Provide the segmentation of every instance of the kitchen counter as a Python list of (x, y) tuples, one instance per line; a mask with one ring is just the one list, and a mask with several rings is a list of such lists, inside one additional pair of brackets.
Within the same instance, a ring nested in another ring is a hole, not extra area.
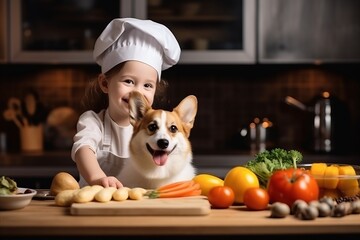
[[(78, 174), (75, 162), (70, 158), (70, 151), (39, 152), (39, 153), (5, 153), (0, 154), (0, 176), (5, 175), (17, 178), (30, 178), (34, 177), (51, 178), (59, 171), (63, 171), (68, 172), (77, 178)], [(243, 153), (198, 153), (193, 155), (193, 162), (199, 173), (207, 173), (215, 175), (219, 177), (225, 177), (226, 173), (233, 167), (239, 165), (243, 165), (250, 160), (254, 158), (254, 154), (242, 152)], [(320, 154), (316, 155), (312, 154), (304, 154), (303, 163), (322, 162), (326, 162), (354, 164), (358, 164), (359, 156), (355, 155), (343, 156)], [(48, 188), (48, 186), (38, 187), (39, 188)]]
[(56, 151), (52, 152), (16, 153), (4, 153), (0, 154), (0, 168), (1, 166), (0, 174), (6, 171), (8, 175), (27, 177), (35, 176), (39, 177), (43, 176), (45, 177), (58, 171), (68, 171), (72, 173), (76, 170), (76, 165), (74, 161), (70, 158), (70, 152)]
[[(7, 176), (12, 178), (17, 182), (19, 186), (30, 188), (46, 189), (50, 187), (52, 179), (58, 172), (67, 172), (78, 179), (79, 175), (76, 164), (70, 157), (70, 151), (50, 151), (52, 152), (24, 153), (0, 153), (0, 176)], [(234, 167), (239, 165), (243, 165), (250, 160), (254, 158), (254, 155), (246, 152), (230, 152), (226, 153), (195, 153), (193, 157), (193, 163), (197, 170), (197, 174), (205, 173), (214, 175), (219, 177), (224, 178), (229, 170)], [(354, 164), (358, 165), (359, 156), (347, 156), (327, 155), (321, 154), (317, 155), (309, 154), (304, 154), (303, 163), (320, 162), (328, 162)]]
[(33, 237), (55, 238), (75, 236), (79, 238), (86, 238), (99, 236), (113, 238), (133, 236), (158, 239), (165, 236), (185, 236), (200, 237), (219, 235), (224, 239), (228, 237), (251, 236), (256, 239), (263, 237), (269, 239), (270, 235), (278, 236), (282, 239), (289, 235), (325, 235), (332, 239), (339, 236), (356, 238), (360, 237), (360, 214), (354, 214), (339, 218), (328, 217), (311, 220), (300, 220), (290, 216), (280, 219), (269, 218), (270, 211), (247, 211), (244, 206), (233, 206), (228, 209), (212, 209), (209, 215), (201, 216), (81, 216), (71, 216), (69, 208), (56, 206), (53, 200), (32, 200), (30, 205), (22, 209), (7, 211), (0, 211), (0, 239), (10, 238)]

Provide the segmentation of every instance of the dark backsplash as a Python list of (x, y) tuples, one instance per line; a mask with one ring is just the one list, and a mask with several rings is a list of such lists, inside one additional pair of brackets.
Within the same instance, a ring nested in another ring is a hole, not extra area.
[[(308, 114), (288, 105), (284, 101), (287, 94), (309, 105), (313, 99), (323, 91), (328, 91), (336, 96), (346, 104), (350, 113), (348, 149), (347, 154), (359, 154), (359, 149), (354, 145), (360, 141), (360, 80), (359, 65), (255, 65), (178, 65), (163, 72), (163, 76), (169, 83), (167, 104), (154, 106), (170, 109), (176, 106), (186, 95), (193, 94), (198, 98), (199, 105), (194, 127), (190, 136), (195, 153), (217, 153), (247, 151), (248, 147), (242, 143), (238, 136), (238, 130), (249, 124), (256, 117), (261, 118), (267, 118), (273, 123), (272, 136), (272, 146), (288, 148), (294, 148), (304, 151), (309, 150), (309, 133)], [(24, 90), (28, 88), (34, 88), (39, 92), (41, 101), (50, 109), (61, 106), (69, 106), (81, 111), (81, 100), (86, 83), (92, 78), (96, 78), (100, 68), (94, 65), (6, 65), (0, 65), (0, 110), (4, 111), (9, 97), (20, 97)], [(5, 132), (8, 140), (8, 150), (13, 151), (18, 151), (18, 130), (13, 124), (1, 118), (0, 123), (0, 132)]]

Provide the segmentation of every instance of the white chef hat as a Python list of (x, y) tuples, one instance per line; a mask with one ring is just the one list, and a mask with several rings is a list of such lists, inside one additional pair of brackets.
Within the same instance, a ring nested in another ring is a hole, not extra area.
[(181, 51), (180, 47), (175, 37), (169, 29), (165, 26), (150, 20), (143, 20), (132, 18), (118, 18), (112, 20), (103, 31), (96, 41), (94, 48), (93, 55), (94, 59), (101, 67), (101, 72), (104, 73), (120, 63), (129, 60), (136, 60), (147, 64), (155, 68), (158, 74), (159, 81), (161, 77), (161, 71), (169, 68), (177, 63), (179, 59)]

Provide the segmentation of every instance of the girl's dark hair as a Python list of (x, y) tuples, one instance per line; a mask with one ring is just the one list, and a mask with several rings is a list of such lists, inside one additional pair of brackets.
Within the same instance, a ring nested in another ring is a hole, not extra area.
[[(82, 100), (83, 111), (92, 110), (99, 113), (102, 109), (106, 109), (108, 106), (108, 95), (103, 92), (100, 87), (98, 83), (97, 79), (92, 79), (86, 87), (84, 96)], [(168, 86), (168, 82), (163, 79), (161, 81), (157, 81), (156, 91), (155, 93), (153, 106), (157, 108), (161, 108), (167, 105), (167, 98), (166, 94)], [(120, 63), (104, 74), (106, 78), (110, 78), (120, 71), (124, 63)]]

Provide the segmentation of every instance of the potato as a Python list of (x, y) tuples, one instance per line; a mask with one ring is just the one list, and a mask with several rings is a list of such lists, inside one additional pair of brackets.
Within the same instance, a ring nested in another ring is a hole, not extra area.
[(126, 187), (122, 187), (118, 189), (113, 193), (113, 194), (112, 198), (116, 201), (122, 201), (127, 200), (129, 196), (129, 192), (130, 188)]
[(78, 189), (76, 190), (64, 190), (58, 193), (55, 198), (55, 204), (58, 206), (65, 206), (63, 207), (71, 206), (71, 205), (73, 202), (73, 197), (76, 192), (80, 190)]
[(52, 182), (50, 188), (50, 194), (54, 196), (55, 196), (59, 193), (64, 190), (73, 190), (80, 189), (79, 183), (77, 181), (72, 175), (66, 172), (60, 172), (56, 174), (52, 180)]
[(77, 203), (83, 203), (90, 202), (94, 200), (95, 196), (98, 192), (104, 188), (103, 186), (99, 185), (95, 185), (91, 186), (86, 186), (80, 189), (73, 197), (73, 201)]
[(144, 195), (147, 191), (146, 189), (138, 187), (134, 188), (131, 188), (129, 191), (129, 198), (133, 200), (138, 200), (142, 199)]
[(118, 189), (114, 187), (107, 187), (100, 190), (100, 191), (96, 193), (94, 197), (96, 201), (101, 202), (107, 202), (111, 200), (114, 192)]

